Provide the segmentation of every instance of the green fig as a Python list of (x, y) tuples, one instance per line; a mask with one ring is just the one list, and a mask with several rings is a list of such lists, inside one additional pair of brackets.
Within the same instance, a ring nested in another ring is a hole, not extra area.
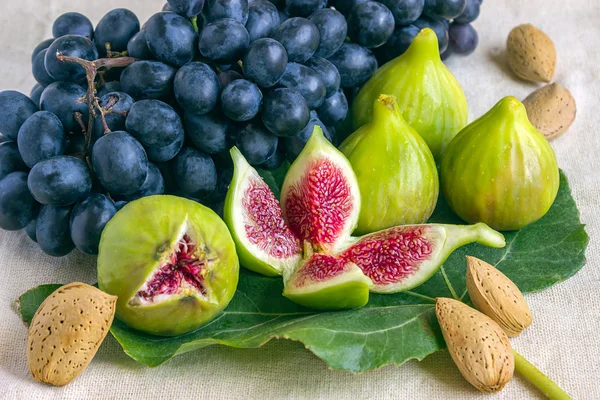
[(432, 154), (424, 140), (406, 123), (399, 109), (395, 96), (380, 95), (373, 107), (373, 119), (350, 136), (341, 144), (340, 149), (349, 160), (357, 176), (362, 202), (362, 206), (355, 234), (361, 235), (400, 225), (425, 223), (434, 212), (439, 192), (439, 184), (436, 164)]
[(515, 97), (506, 97), (501, 100), (488, 112), (462, 130), (450, 144), (441, 162), (441, 181), (443, 193), (449, 205), (459, 217), (471, 223), (483, 222), (498, 230), (518, 230), (536, 221), (546, 214), (555, 200), (559, 187), (559, 171), (555, 155), (547, 140), (529, 121), (525, 107)]
[(360, 90), (352, 106), (352, 117), (354, 130), (366, 124), (373, 118), (373, 103), (383, 93), (395, 95), (404, 118), (423, 138), (431, 150), (436, 160), (439, 160), (446, 147), (458, 132), (466, 126), (468, 118), (468, 107), (466, 98), (459, 83), (440, 59), (437, 37), (432, 29), (426, 28), (417, 35), (405, 53), (381, 67)]

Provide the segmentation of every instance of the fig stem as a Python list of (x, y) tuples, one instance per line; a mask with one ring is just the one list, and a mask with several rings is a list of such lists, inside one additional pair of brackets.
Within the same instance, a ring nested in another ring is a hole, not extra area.
[(535, 386), (550, 400), (571, 400), (571, 397), (565, 392), (554, 382), (518, 353), (513, 350), (515, 365), (515, 370)]
[[(87, 92), (80, 102), (88, 104), (89, 110), (89, 116), (87, 130), (84, 130), (85, 136), (85, 145), (83, 154), (89, 166), (91, 164), (89, 157), (89, 147), (91, 144), (94, 118), (100, 114), (105, 134), (110, 133), (105, 117), (108, 110), (102, 108), (99, 102), (95, 82), (99, 69), (109, 70), (113, 68), (125, 67), (139, 60), (131, 57), (105, 58), (91, 61), (71, 56), (66, 56), (59, 52), (55, 55), (59, 61), (64, 62), (77, 64), (85, 69), (88, 86)], [(107, 51), (110, 51), (110, 45), (107, 44)], [(78, 121), (82, 125), (81, 116)]]

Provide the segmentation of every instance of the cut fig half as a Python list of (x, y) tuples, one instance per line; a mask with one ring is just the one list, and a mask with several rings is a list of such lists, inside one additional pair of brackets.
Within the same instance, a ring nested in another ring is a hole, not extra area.
[(129, 203), (114, 216), (105, 227), (100, 241), (98, 263), (98, 281), (100, 289), (118, 297), (116, 314), (118, 318), (133, 328), (147, 333), (164, 336), (175, 336), (195, 330), (211, 320), (226, 307), (234, 295), (239, 277), (239, 262), (231, 236), (224, 222), (211, 210), (193, 201), (173, 196), (150, 196)]
[(369, 291), (373, 284), (355, 264), (347, 260), (328, 255), (315, 253), (304, 261), (298, 269), (285, 283), (284, 296), (303, 306), (318, 310), (336, 310), (362, 307), (367, 304), (369, 297)]
[(379, 293), (395, 293), (412, 289), (427, 281), (442, 265), (451, 253), (457, 248), (470, 243), (476, 242), (490, 247), (501, 248), (505, 246), (505, 240), (502, 234), (495, 231), (482, 223), (464, 226), (435, 224), (421, 225), (408, 225), (391, 228), (354, 239), (350, 246), (339, 254), (340, 258), (355, 264), (371, 279), (374, 285), (370, 292)]
[(360, 191), (356, 176), (351, 165), (344, 155), (325, 138), (320, 127), (315, 126), (313, 134), (298, 157), (291, 166), (285, 178), (281, 192), (281, 202), (284, 219), (291, 230), (302, 242), (307, 241), (313, 245), (316, 252), (333, 254), (346, 243), (357, 224), (360, 211)]
[(301, 243), (288, 227), (284, 221), (279, 203), (269, 187), (236, 147), (233, 147), (230, 152), (234, 163), (234, 175), (225, 201), (224, 212), (224, 218), (233, 236), (242, 265), (251, 270), (267, 276), (274, 276), (281, 275), (287, 270), (291, 273), (298, 266), (302, 253)]

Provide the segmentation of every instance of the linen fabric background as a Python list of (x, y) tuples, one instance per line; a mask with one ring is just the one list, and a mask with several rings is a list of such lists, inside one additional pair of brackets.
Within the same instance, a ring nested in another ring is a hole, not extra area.
[[(56, 259), (45, 255), (24, 233), (0, 231), (0, 399), (167, 399), (171, 398), (224, 399), (388, 399), (532, 399), (543, 398), (531, 385), (518, 376), (498, 395), (481, 395), (462, 378), (447, 352), (438, 352), (421, 362), (411, 361), (401, 366), (389, 366), (361, 375), (332, 371), (299, 343), (274, 340), (260, 349), (237, 349), (215, 346), (179, 356), (160, 367), (152, 369), (139, 365), (124, 354), (117, 342), (109, 336), (86, 371), (65, 388), (54, 388), (34, 382), (28, 371), (25, 358), (26, 330), (16, 312), (15, 301), (26, 290), (43, 283), (96, 282), (95, 259), (76, 252), (65, 258)], [(559, 55), (555, 80), (571, 90), (578, 104), (577, 121), (566, 134), (552, 142), (561, 167), (567, 174), (591, 240), (587, 253), (587, 264), (575, 277), (548, 290), (526, 296), (535, 318), (533, 325), (512, 342), (515, 349), (536, 365), (576, 399), (600, 399), (600, 298), (600, 250), (597, 238), (600, 234), (600, 131), (600, 2), (596, 0), (484, 0), (480, 18), (474, 23), (480, 34), (480, 45), (474, 54), (466, 58), (453, 56), (447, 64), (463, 86), (470, 105), (470, 121), (480, 116), (507, 94), (522, 99), (539, 86), (518, 80), (511, 74), (506, 63), (505, 40), (511, 28), (522, 23), (531, 23), (545, 31), (554, 41)], [(86, 14), (94, 24), (109, 10), (120, 7), (129, 8), (144, 22), (164, 5), (161, 0), (3, 0), (0, 10), (0, 89), (17, 89), (28, 94), (34, 83), (31, 73), (30, 54), (36, 44), (50, 36), (53, 19), (66, 11), (77, 11)]]

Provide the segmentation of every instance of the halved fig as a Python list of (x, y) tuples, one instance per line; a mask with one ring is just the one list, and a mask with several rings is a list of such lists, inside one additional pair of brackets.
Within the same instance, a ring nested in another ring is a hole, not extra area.
[(193, 201), (173, 196), (153, 196), (130, 202), (109, 221), (102, 234), (99, 248), (98, 267), (99, 288), (107, 293), (118, 296), (116, 316), (133, 328), (147, 333), (164, 336), (176, 336), (196, 329), (210, 321), (228, 305), (236, 290), (239, 274), (239, 263), (234, 244), (225, 224), (213, 211)]
[(246, 160), (240, 151), (235, 147), (230, 151), (234, 164), (234, 175), (225, 201), (224, 212), (224, 218), (233, 236), (239, 256), (243, 266), (258, 273), (269, 276), (281, 275), (286, 270), (294, 270), (300, 261), (302, 250), (298, 239), (287, 226), (284, 221), (279, 203), (271, 190), (258, 173)]
[(347, 260), (328, 255), (315, 253), (305, 261), (298, 269), (285, 283), (284, 296), (297, 303), (310, 308), (320, 310), (334, 310), (356, 308), (366, 305), (369, 297), (369, 290), (373, 285), (370, 279), (353, 263)]
[(339, 254), (340, 259), (356, 264), (372, 281), (374, 285), (370, 292), (379, 293), (394, 293), (409, 290), (425, 282), (437, 271), (452, 252), (459, 247), (473, 242), (477, 242), (490, 247), (500, 248), (505, 246), (505, 239), (502, 235), (481, 222), (477, 224), (464, 226), (435, 224), (423, 225), (410, 225), (394, 227), (358, 238), (346, 249)]
[(301, 241), (309, 241), (317, 252), (332, 254), (344, 245), (357, 225), (360, 212), (360, 191), (355, 173), (346, 157), (325, 138), (320, 127), (315, 126), (314, 132), (302, 151), (290, 168), (285, 178), (281, 192), (281, 202), (284, 219), (291, 230)]

